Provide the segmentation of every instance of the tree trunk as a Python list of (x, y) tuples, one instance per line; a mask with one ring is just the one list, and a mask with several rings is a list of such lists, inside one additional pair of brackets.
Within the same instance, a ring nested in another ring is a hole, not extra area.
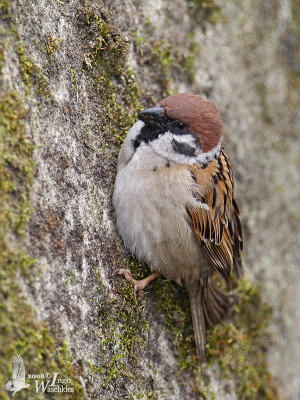
[[(18, 392), (18, 398), (61, 398), (51, 389), (69, 391), (65, 398), (76, 399), (271, 399), (296, 400), (300, 396), (299, 370), (300, 336), (297, 321), (297, 308), (300, 304), (299, 273), (296, 260), (299, 244), (298, 170), (299, 166), (299, 68), (300, 62), (297, 44), (299, 37), (299, 5), (297, 1), (283, 0), (275, 4), (260, 0), (156, 1), (150, 0), (98, 1), (70, 0), (1, 1), (0, 50), (1, 85), (0, 102), (0, 251), (1, 278), (0, 355), (0, 398), (10, 398), (4, 388), (12, 374), (11, 357), (19, 353), (25, 362), (26, 380), (31, 386)], [(126, 253), (116, 230), (111, 200), (119, 148), (127, 131), (135, 121), (138, 109), (156, 104), (164, 95), (191, 90), (214, 101), (220, 110), (224, 124), (224, 142), (231, 159), (235, 178), (235, 191), (240, 210), (245, 239), (244, 264), (248, 278), (232, 285), (240, 300), (226, 320), (213, 329), (207, 329), (207, 361), (200, 368), (196, 361), (191, 318), (186, 291), (161, 277), (152, 283), (143, 298), (136, 298), (131, 285), (113, 273), (119, 268), (131, 268), (134, 277), (145, 277), (150, 272)], [(55, 376), (68, 382), (53, 382)], [(43, 381), (46, 386), (45, 394), (40, 386)]]

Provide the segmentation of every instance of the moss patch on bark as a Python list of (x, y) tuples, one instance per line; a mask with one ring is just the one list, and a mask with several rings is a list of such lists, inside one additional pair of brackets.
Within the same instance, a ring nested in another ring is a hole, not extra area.
[[(32, 159), (34, 148), (26, 133), (26, 123), (27, 111), (18, 92), (11, 91), (1, 94), (0, 101), (0, 278), (1, 282), (0, 295), (0, 353), (2, 361), (0, 369), (0, 397), (4, 399), (10, 399), (4, 388), (11, 375), (11, 357), (16, 354), (20, 354), (24, 360), (27, 373), (59, 372), (61, 378), (70, 378), (77, 397), (82, 399), (84, 395), (81, 383), (69, 357), (63, 338), (60, 342), (55, 342), (47, 323), (37, 323), (34, 318), (34, 312), (20, 293), (19, 283), (24, 278), (30, 280), (30, 270), (35, 261), (33, 257), (25, 252), (22, 246), (22, 241), (26, 224), (32, 211), (29, 202), (30, 189), (35, 169), (35, 165)], [(28, 398), (29, 390), (34, 390), (34, 382), (31, 380), (32, 387), (17, 394), (21, 400)], [(38, 394), (35, 398), (44, 398), (43, 394)], [(50, 398), (54, 398), (55, 394), (49, 394)]]
[[(192, 370), (195, 376), (196, 388), (202, 399), (214, 399), (213, 394), (210, 388), (210, 382), (205, 373), (206, 365), (211, 366), (216, 365), (220, 373), (220, 378), (227, 378), (233, 380), (236, 384), (238, 400), (274, 400), (279, 399), (275, 378), (268, 371), (266, 352), (272, 339), (268, 332), (268, 327), (271, 321), (272, 309), (263, 301), (260, 288), (250, 281), (246, 277), (238, 281), (234, 279), (233, 284), (233, 291), (239, 300), (232, 310), (232, 315), (213, 328), (207, 327), (207, 361), (199, 368), (195, 356), (195, 348), (192, 323), (190, 311), (188, 294), (185, 289), (172, 282), (160, 277), (151, 284), (149, 291), (157, 305), (159, 311), (163, 314), (166, 326), (172, 335), (174, 350), (178, 363), (178, 370)], [(141, 279), (150, 274), (148, 269), (132, 260), (129, 265), (135, 279)]]

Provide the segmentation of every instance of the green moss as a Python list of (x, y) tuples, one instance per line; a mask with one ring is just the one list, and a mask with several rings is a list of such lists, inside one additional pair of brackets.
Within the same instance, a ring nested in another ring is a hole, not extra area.
[[(6, 33), (10, 33), (11, 37), (17, 41), (17, 49), (18, 53), (20, 70), (25, 90), (27, 95), (31, 93), (31, 89), (34, 89), (36, 94), (42, 96), (44, 99), (49, 100), (53, 103), (54, 99), (49, 88), (46, 78), (41, 68), (38, 67), (28, 56), (24, 50), (24, 47), (19, 33), (16, 28), (15, 19), (11, 10), (10, 5), (10, 1), (2, 0), (0, 2), (0, 8), (3, 12), (2, 18), (8, 23), (9, 29), (3, 31)], [(1, 67), (1, 60), (0, 65)]]
[[(156, 80), (160, 90), (164, 96), (172, 95), (170, 87), (172, 66), (177, 66), (177, 60), (172, 50), (172, 45), (165, 40), (152, 39), (154, 36), (154, 29), (150, 22), (146, 25), (146, 32), (145, 32), (147, 39), (133, 31), (132, 34), (132, 39), (136, 53), (141, 57), (150, 60), (152, 70), (156, 72), (155, 80)], [(151, 102), (156, 103), (155, 99), (153, 97)]]
[(268, 102), (267, 89), (265, 82), (259, 82), (254, 85), (256, 89), (258, 96), (256, 97), (258, 97), (257, 101), (259, 101), (260, 105), (260, 110), (262, 121), (266, 124), (271, 124), (275, 123), (273, 121), (272, 114), (270, 111)]
[(44, 52), (48, 55), (50, 64), (52, 64), (52, 56), (58, 51), (59, 47), (58, 43), (62, 41), (62, 40), (58, 38), (53, 38), (49, 33), (47, 36), (47, 40), (44, 47)]
[(237, 386), (237, 394), (239, 399), (244, 400), (260, 399), (263, 400), (279, 399), (275, 381), (268, 371), (266, 356), (266, 351), (270, 344), (271, 339), (268, 333), (268, 327), (271, 321), (272, 310), (262, 299), (261, 293), (258, 287), (245, 278), (236, 284), (236, 290), (240, 297), (240, 303), (235, 306), (235, 311), (232, 321), (227, 321), (219, 325), (208, 331), (208, 362), (217, 362), (226, 377), (233, 377)]
[(159, 392), (142, 392), (144, 393), (139, 393), (135, 394), (133, 393), (128, 395), (130, 396), (126, 398), (129, 400), (165, 400), (167, 399), (166, 394)]
[(58, 38), (54, 38), (49, 34), (48, 34), (44, 49), (45, 52), (49, 57), (51, 60), (52, 55), (57, 52), (59, 48), (58, 43), (62, 41), (62, 40)]
[(30, 208), (28, 202), (28, 193), (34, 168), (31, 158), (33, 151), (33, 146), (26, 136), (25, 129), (25, 124), (26, 112), (17, 94), (13, 92), (1, 96), (0, 102), (0, 121), (1, 129), (0, 166), (0, 191), (1, 195), (0, 202), (0, 233), (3, 241), (7, 228), (7, 224), (10, 223), (11, 229), (19, 234), (23, 233), (25, 221), (27, 223), (30, 213)]
[(72, 83), (74, 87), (75, 92), (77, 100), (78, 100), (78, 87), (76, 77), (76, 72), (70, 67), (68, 67), (71, 74), (71, 77)]
[(179, 55), (179, 59), (178, 61), (182, 66), (188, 81), (191, 85), (194, 82), (197, 65), (197, 56), (199, 55), (200, 49), (200, 45), (198, 40), (196, 40), (194, 32), (189, 32), (186, 36), (186, 46), (185, 53), (180, 57)]
[(0, 10), (2, 9), (5, 13), (6, 11), (6, 13), (10, 11), (10, 0), (1, 0), (0, 3)]
[(172, 45), (165, 41), (152, 41), (150, 52), (154, 66), (158, 69), (160, 76), (160, 88), (163, 92), (165, 97), (172, 94), (170, 88), (171, 75), (170, 68), (176, 61), (172, 52)]
[[(2, 361), (0, 368), (0, 397), (4, 399), (10, 398), (3, 388), (11, 375), (11, 357), (15, 354), (19, 354), (23, 357), (28, 373), (60, 372), (62, 377), (70, 377), (72, 384), (75, 388), (76, 398), (83, 398), (82, 387), (66, 353), (66, 345), (56, 344), (52, 337), (47, 323), (41, 323), (37, 324), (34, 320), (34, 313), (20, 294), (20, 289), (17, 283), (19, 274), (30, 280), (30, 272), (35, 259), (23, 252), (21, 242), (26, 222), (28, 221), (31, 211), (29, 203), (29, 193), (34, 172), (34, 165), (32, 157), (34, 147), (27, 137), (25, 127), (26, 111), (18, 93), (11, 92), (1, 95), (0, 100), (0, 278), (1, 282), (0, 295), (0, 354)], [(20, 399), (28, 398), (29, 389), (17, 393)], [(45, 398), (40, 393), (36, 398)]]
[(45, 77), (40, 68), (35, 64), (33, 62), (25, 53), (23, 45), (21, 41), (19, 41), (18, 49), (18, 53), (20, 65), (20, 70), (25, 87), (26, 93), (29, 94), (32, 87), (36, 89), (37, 94), (41, 95), (45, 98), (49, 100), (53, 101), (53, 97), (50, 90)]
[(197, 28), (200, 28), (205, 31), (207, 24), (214, 24), (224, 18), (221, 8), (216, 3), (214, 0), (202, 1), (204, 0), (193, 0), (188, 2), (188, 11), (190, 15), (191, 27), (185, 38), (184, 52), (177, 54), (176, 58), (177, 62), (182, 68), (189, 84), (194, 82), (197, 65), (197, 60), (201, 51), (201, 43), (198, 36), (195, 33)]
[(4, 63), (4, 47), (2, 43), (0, 41), (0, 74), (1, 74)]
[[(195, 351), (193, 347), (193, 331), (191, 317), (189, 310), (189, 300), (187, 291), (173, 282), (167, 280), (160, 276), (150, 286), (151, 290), (154, 294), (154, 298), (160, 312), (162, 312), (165, 318), (165, 323), (170, 332), (172, 333), (174, 350), (178, 361), (178, 365), (181, 370), (188, 369), (196, 366), (195, 359)], [(142, 265), (137, 263), (133, 259), (129, 263), (130, 268), (135, 279), (142, 279), (149, 275), (150, 271)]]
[[(274, 400), (279, 399), (275, 380), (269, 372), (266, 357), (266, 351), (272, 341), (268, 333), (268, 327), (271, 321), (272, 310), (262, 299), (260, 289), (245, 278), (239, 281), (235, 280), (233, 289), (240, 299), (239, 303), (235, 305), (233, 317), (212, 328), (207, 328), (207, 361), (209, 365), (217, 364), (223, 376), (234, 380), (239, 400)], [(183, 370), (187, 369), (194, 371), (198, 393), (204, 398), (213, 399), (209, 383), (199, 370), (195, 357), (195, 353), (192, 323), (190, 311), (188, 294), (185, 289), (161, 277), (153, 282), (149, 289), (150, 293), (154, 293), (154, 299), (157, 304), (159, 311), (163, 313), (166, 325), (173, 337), (173, 344), (178, 363), (178, 369)], [(141, 279), (149, 275), (149, 270), (132, 260), (129, 264), (133, 275), (137, 279)]]
[[(102, 362), (98, 366), (90, 362), (88, 363), (91, 374), (101, 376), (103, 388), (106, 388), (113, 383), (121, 379), (130, 380), (143, 379), (137, 375), (136, 361), (136, 349), (141, 349), (147, 344), (146, 335), (149, 327), (146, 319), (144, 310), (142, 306), (138, 304), (136, 297), (131, 284), (121, 278), (118, 287), (115, 288), (118, 295), (112, 298), (103, 295), (104, 288), (100, 279), (97, 269), (95, 274), (99, 284), (99, 289), (102, 293), (100, 302), (96, 302), (99, 309), (99, 351)], [(94, 302), (98, 299), (90, 299)]]
[(184, 40), (184, 48), (174, 51), (171, 44), (164, 40), (152, 39), (156, 37), (155, 30), (150, 21), (146, 21), (146, 25), (144, 31), (145, 37), (133, 32), (132, 34), (135, 50), (139, 55), (145, 59), (151, 59), (151, 63), (152, 69), (156, 71), (156, 80), (164, 97), (172, 94), (170, 83), (172, 79), (180, 74), (182, 80), (187, 80), (189, 84), (193, 83), (196, 70), (196, 62), (201, 48), (198, 35), (195, 33), (199, 27), (205, 31), (207, 23), (214, 24), (222, 18), (221, 8), (212, 0), (206, 1), (194, 0), (189, 2), (187, 10), (190, 14), (190, 20), (191, 26)]
[(100, 74), (107, 76), (120, 75), (123, 69), (123, 65), (125, 61), (128, 40), (125, 39), (122, 35), (117, 32), (111, 24), (109, 12), (103, 9), (94, 7), (90, 7), (83, 11), (85, 19), (85, 24), (95, 29), (96, 35), (88, 53), (86, 55), (86, 66), (88, 67), (92, 65), (96, 66)]
[(215, 0), (192, 0), (188, 2), (189, 10), (191, 14), (194, 21), (199, 23), (207, 21), (207, 22), (211, 23), (215, 23), (221, 19), (222, 15), (220, 6), (216, 4)]
[(98, 92), (101, 98), (102, 107), (105, 114), (105, 136), (109, 141), (112, 136), (118, 145), (122, 143), (124, 135), (136, 120), (137, 110), (142, 107), (140, 102), (142, 95), (138, 87), (137, 81), (134, 73), (126, 64), (127, 50), (129, 40), (116, 31), (111, 22), (109, 12), (101, 8), (88, 4), (86, 7), (77, 11), (77, 20), (82, 28), (89, 31), (91, 35), (90, 46), (89, 50), (84, 55), (83, 70), (87, 72), (93, 79)]
[(34, 66), (31, 60), (27, 58), (25, 54), (24, 55), (24, 50), (22, 42), (19, 42), (18, 52), (20, 63), (20, 67), (23, 80), (24, 83), (26, 87), (31, 87), (31, 79), (32, 73), (33, 75)]

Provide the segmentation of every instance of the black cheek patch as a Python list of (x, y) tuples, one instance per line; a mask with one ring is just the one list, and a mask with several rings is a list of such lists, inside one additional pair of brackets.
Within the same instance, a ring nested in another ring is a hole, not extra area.
[(178, 142), (174, 139), (173, 138), (172, 144), (173, 150), (177, 153), (185, 155), (191, 157), (196, 155), (196, 149), (185, 143), (182, 143)]

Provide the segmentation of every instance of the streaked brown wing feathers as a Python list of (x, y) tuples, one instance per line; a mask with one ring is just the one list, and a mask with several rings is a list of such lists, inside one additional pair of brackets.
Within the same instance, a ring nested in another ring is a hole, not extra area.
[(230, 275), (233, 265), (237, 276), (242, 276), (242, 267), (240, 255), (242, 248), (242, 232), (239, 217), (239, 211), (233, 196), (233, 181), (230, 163), (223, 146), (222, 151), (218, 159), (211, 162), (204, 166), (199, 165), (194, 165), (190, 167), (193, 178), (200, 189), (196, 193), (197, 198), (200, 202), (200, 206), (196, 208), (189, 206), (187, 208), (191, 217), (195, 234), (198, 240), (202, 242), (203, 248), (212, 263), (215, 267), (222, 275), (229, 284), (230, 280)]

